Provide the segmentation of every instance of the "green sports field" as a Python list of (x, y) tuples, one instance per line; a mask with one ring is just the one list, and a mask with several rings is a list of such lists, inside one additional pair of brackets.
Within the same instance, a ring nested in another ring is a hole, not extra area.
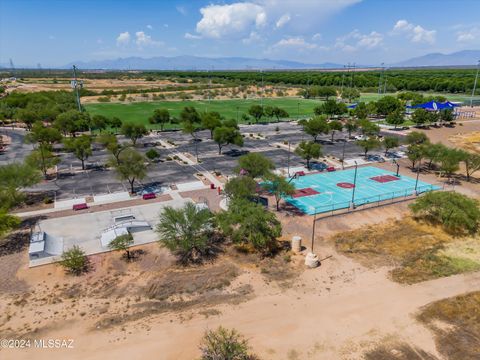
[[(241, 118), (242, 114), (247, 113), (250, 106), (262, 103), (259, 99), (234, 99), (230, 100), (211, 100), (177, 101), (162, 101), (146, 102), (124, 103), (106, 103), (86, 104), (85, 107), (92, 116), (98, 114), (110, 117), (117, 117), (126, 122), (142, 123), (149, 126), (148, 119), (153, 113), (155, 109), (163, 108), (168, 109), (172, 117), (178, 117), (182, 109), (187, 106), (194, 106), (199, 112), (208, 111), (217, 111), (227, 119), (234, 118), (241, 122)], [(320, 100), (309, 100), (297, 98), (269, 98), (263, 100), (263, 106), (277, 106), (287, 111), (291, 117), (303, 117), (312, 115), (314, 107), (322, 103)]]
[[(259, 105), (262, 103), (260, 99), (234, 99), (230, 100), (201, 100), (179, 101), (159, 101), (145, 102), (123, 103), (104, 103), (86, 104), (85, 106), (88, 112), (92, 115), (100, 114), (109, 117), (117, 117), (126, 122), (132, 122), (145, 124), (146, 126), (151, 127), (148, 120), (155, 109), (164, 108), (168, 109), (172, 117), (178, 117), (182, 109), (187, 106), (194, 106), (199, 112), (208, 111), (216, 111), (228, 119), (232, 118), (242, 122), (241, 118), (243, 114), (247, 113), (250, 106), (255, 104)], [(287, 111), (291, 118), (300, 118), (312, 116), (314, 107), (322, 103), (323, 101), (298, 98), (266, 98), (262, 101), (264, 106), (277, 106)], [(366, 102), (378, 100), (382, 95), (367, 93), (362, 93), (360, 100)], [(466, 95), (450, 94), (445, 95), (450, 101), (464, 101)], [(272, 119), (263, 118), (262, 121), (272, 121)]]

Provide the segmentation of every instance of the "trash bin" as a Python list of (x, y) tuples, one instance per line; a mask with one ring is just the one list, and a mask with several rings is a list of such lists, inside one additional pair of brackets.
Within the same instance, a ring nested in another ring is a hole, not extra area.
[(215, 189), (215, 186), (212, 182), (210, 185), (210, 189)]

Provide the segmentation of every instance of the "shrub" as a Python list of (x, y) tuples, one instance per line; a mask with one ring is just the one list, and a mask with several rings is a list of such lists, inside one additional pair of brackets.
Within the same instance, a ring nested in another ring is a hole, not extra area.
[(108, 245), (110, 249), (124, 251), (127, 261), (131, 259), (132, 258), (131, 253), (129, 249), (129, 247), (133, 245), (134, 242), (133, 237), (130, 233), (127, 234), (118, 236), (113, 240)]
[(202, 360), (252, 360), (256, 358), (248, 354), (249, 346), (247, 340), (234, 329), (230, 330), (220, 326), (218, 329), (207, 331), (202, 339), (200, 346)]
[(76, 245), (70, 249), (64, 252), (61, 257), (62, 259), (60, 263), (66, 270), (68, 272), (74, 275), (80, 275), (88, 270), (88, 260), (86, 256), (84, 251)]

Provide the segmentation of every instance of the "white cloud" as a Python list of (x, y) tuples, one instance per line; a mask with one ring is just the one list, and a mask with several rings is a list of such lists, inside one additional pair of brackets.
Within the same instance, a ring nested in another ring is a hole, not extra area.
[(243, 3), (235, 3), (227, 5), (210, 5), (200, 9), (203, 18), (196, 24), (196, 31), (204, 37), (211, 38), (241, 38), (250, 33), (252, 28), (260, 28), (265, 25), (267, 15), (262, 7), (253, 3), (247, 2)]
[(318, 41), (322, 39), (322, 35), (320, 33), (316, 33), (312, 36), (312, 40), (314, 41)]
[(147, 26), (146, 24), (146, 28), (148, 28), (150, 30), (154, 29), (153, 28), (153, 26), (148, 24)]
[(435, 43), (436, 39), (436, 30), (428, 30), (419, 25), (414, 25), (406, 20), (402, 19), (397, 21), (393, 28), (393, 34), (405, 34), (411, 42), (420, 43), (427, 43), (431, 44)]
[(189, 33), (188, 31), (186, 34), (185, 32), (184, 38), (189, 39), (201, 39), (201, 36)]
[(145, 32), (141, 31), (139, 31), (135, 33), (136, 38), (135, 42), (139, 48), (142, 48), (148, 46), (158, 46), (163, 45), (163, 42), (153, 40), (150, 35), (145, 34)]
[(290, 14), (289, 15), (288, 13), (283, 15), (277, 20), (276, 25), (277, 28), (280, 28), (287, 24), (291, 19)]
[(272, 48), (294, 48), (298, 49), (309, 50), (317, 48), (316, 44), (306, 42), (304, 38), (302, 37), (290, 37), (282, 39), (272, 46)]
[(467, 42), (471, 42), (476, 41), (474, 40), (480, 41), (480, 28), (478, 27), (472, 27), (472, 28), (465, 30), (461, 30), (456, 33), (457, 37), (457, 41), (460, 42), (466, 43)]
[(340, 37), (336, 39), (335, 47), (347, 52), (352, 52), (361, 49), (373, 49), (381, 45), (385, 36), (375, 31), (373, 31), (368, 34), (363, 34), (358, 31), (359, 30), (355, 30), (344, 36)]
[(178, 5), (177, 7), (176, 5), (176, 10), (181, 14), (185, 16), (187, 14), (187, 10), (184, 6)]
[(263, 40), (261, 36), (256, 32), (252, 31), (248, 37), (243, 39), (242, 38), (242, 43), (247, 44), (247, 45), (250, 44), (259, 42)]
[(127, 31), (119, 34), (116, 40), (117, 46), (121, 46), (126, 45), (130, 42), (131, 37), (129, 32)]

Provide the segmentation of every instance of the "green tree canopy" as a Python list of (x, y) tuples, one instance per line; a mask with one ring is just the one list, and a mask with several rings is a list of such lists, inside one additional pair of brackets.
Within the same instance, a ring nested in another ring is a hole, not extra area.
[(90, 136), (86, 135), (81, 135), (80, 137), (67, 139), (64, 140), (65, 148), (73, 153), (81, 162), (82, 166), (82, 170), (85, 170), (85, 162), (92, 154), (92, 140)]
[(365, 158), (366, 158), (369, 151), (380, 148), (381, 147), (381, 143), (377, 138), (373, 137), (368, 137), (368, 138), (356, 141), (356, 144), (363, 149)]
[(277, 212), (279, 209), (279, 203), (283, 197), (293, 195), (295, 192), (295, 186), (291, 183), (285, 179), (285, 177), (272, 173), (267, 177), (266, 181), (262, 186), (270, 193), (274, 195), (276, 202), (276, 206)]
[(75, 275), (80, 275), (88, 270), (88, 260), (86, 256), (84, 251), (76, 245), (70, 249), (64, 252), (61, 257), (60, 265), (62, 265), (68, 273)]
[(131, 193), (134, 193), (134, 184), (136, 180), (140, 180), (146, 177), (147, 173), (147, 168), (145, 164), (145, 159), (143, 155), (139, 152), (131, 148), (128, 148), (120, 153), (117, 163), (116, 159), (112, 159), (111, 164), (115, 169), (118, 177), (121, 180), (126, 180), (130, 183)]
[(295, 150), (295, 154), (302, 158), (302, 159), (306, 160), (307, 169), (310, 169), (310, 162), (312, 159), (316, 159), (320, 157), (322, 155), (321, 146), (322, 145), (312, 142), (310, 142), (302, 141), (297, 147)]
[(184, 264), (192, 262), (201, 262), (205, 256), (212, 254), (212, 233), (214, 229), (214, 222), (213, 214), (207, 209), (198, 209), (195, 204), (188, 202), (181, 208), (177, 209), (169, 206), (165, 207), (160, 215), (156, 230), (160, 237), (159, 242), (178, 256), (180, 262)]
[(428, 142), (428, 137), (425, 133), (417, 131), (412, 131), (406, 136), (406, 140), (407, 144), (412, 145), (412, 144), (416, 145)]
[(0, 208), (8, 209), (18, 204), (23, 200), (24, 196), (21, 192), (22, 187), (23, 188), (32, 186), (41, 181), (41, 175), (39, 171), (25, 163), (13, 163), (0, 166)]
[(386, 116), (386, 120), (387, 124), (392, 125), (394, 125), (395, 130), (397, 127), (397, 126), (401, 125), (405, 122), (405, 118), (402, 110), (397, 109), (397, 110), (394, 111), (390, 113)]
[(222, 119), (221, 114), (215, 111), (211, 111), (213, 112), (206, 112), (202, 114), (201, 118), (201, 124), (202, 128), (207, 129), (210, 131), (210, 138), (213, 139), (213, 134), (214, 130), (222, 125)]
[(131, 140), (133, 146), (135, 146), (138, 140), (149, 132), (147, 131), (146, 127), (142, 124), (130, 123), (124, 123), (121, 128), (121, 132), (123, 135)]
[(400, 145), (400, 141), (398, 137), (390, 136), (388, 136), (384, 138), (383, 145), (385, 149), (385, 154), (386, 156), (389, 150), (397, 147)]
[(335, 141), (334, 140), (334, 135), (336, 131), (342, 131), (343, 129), (343, 125), (340, 121), (336, 120), (333, 120), (328, 123), (328, 127), (329, 131), (331, 134), (331, 142)]
[(134, 240), (132, 235), (129, 233), (127, 234), (118, 236), (108, 244), (108, 247), (113, 250), (122, 251), (124, 251), (126, 256), (127, 261), (131, 260), (132, 257), (129, 248), (134, 244)]
[(148, 119), (150, 124), (156, 124), (160, 126), (161, 131), (163, 131), (165, 125), (169, 123), (170, 121), (170, 114), (168, 110), (163, 108), (159, 109), (155, 109), (152, 116)]
[(214, 129), (213, 138), (216, 143), (217, 143), (219, 151), (219, 156), (222, 152), (222, 148), (227, 145), (232, 144), (239, 146), (243, 146), (244, 141), (242, 136), (240, 132), (235, 128), (225, 126), (221, 126)]
[(235, 199), (229, 203), (228, 211), (221, 212), (217, 216), (217, 221), (220, 228), (224, 235), (235, 243), (247, 244), (263, 254), (271, 254), (277, 249), (278, 245), (276, 239), (280, 236), (282, 231), (281, 224), (273, 213), (265, 210), (263, 206), (244, 199)]
[(386, 116), (398, 110), (402, 111), (403, 110), (403, 106), (400, 100), (399, 101), (396, 97), (387, 95), (388, 96), (384, 96), (376, 102), (377, 112), (379, 115), (383, 115)]
[(248, 114), (254, 118), (256, 123), (258, 123), (263, 116), (265, 115), (263, 107), (259, 105), (252, 105), (248, 110)]
[(236, 170), (237, 174), (241, 172), (241, 170), (245, 171), (247, 176), (251, 177), (252, 179), (259, 178), (265, 178), (271, 171), (275, 169), (275, 166), (272, 161), (263, 155), (259, 153), (250, 153), (240, 157), (238, 163)]
[(449, 231), (456, 234), (473, 233), (478, 231), (480, 219), (480, 209), (477, 201), (459, 193), (458, 192), (430, 192), (418, 198), (410, 207), (412, 211), (415, 215), (423, 218), (436, 224), (440, 224)]
[(229, 180), (226, 184), (224, 189), (227, 196), (231, 199), (240, 198), (245, 199), (249, 199), (255, 196), (257, 185), (256, 181), (252, 178), (248, 176), (238, 176)]
[(309, 135), (312, 136), (314, 141), (317, 141), (318, 136), (322, 134), (328, 134), (329, 130), (329, 125), (326, 116), (316, 116), (311, 119), (303, 123), (304, 132)]
[(249, 347), (248, 343), (235, 329), (229, 330), (220, 326), (217, 330), (208, 330), (203, 337), (200, 346), (201, 356), (200, 360), (253, 360), (257, 358), (248, 354)]
[(51, 151), (51, 146), (45, 145), (40, 145), (34, 150), (26, 157), (25, 162), (27, 165), (39, 170), (43, 173), (43, 174), (46, 179), (48, 170), (52, 168), (58, 164), (62, 160)]

